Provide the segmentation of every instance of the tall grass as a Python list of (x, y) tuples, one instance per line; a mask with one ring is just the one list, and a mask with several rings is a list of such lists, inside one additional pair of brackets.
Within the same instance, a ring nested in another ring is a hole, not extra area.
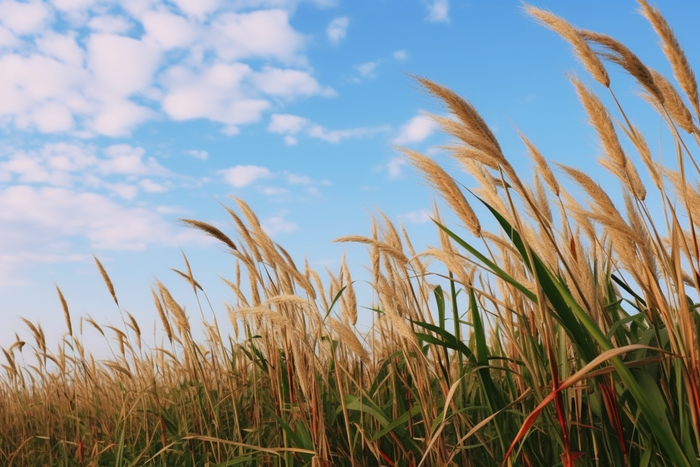
[[(578, 169), (561, 165), (555, 172), (531, 140), (521, 136), (536, 170), (531, 184), (520, 178), (476, 108), (448, 89), (423, 78), (419, 82), (448, 107), (451, 117), (434, 117), (458, 142), (447, 149), (480, 186), (466, 194), (454, 178), (427, 156), (406, 150), (406, 156), (443, 198), (467, 229), (446, 225), (437, 211), (433, 215), (441, 245), (416, 254), (405, 231), (383, 215), (373, 219), (371, 233), (338, 239), (368, 245), (373, 303), (358, 306), (351, 273), (345, 263), (324, 282), (314, 270), (296, 265), (289, 254), (266, 235), (250, 206), (236, 198), (237, 209), (226, 208), (237, 231), (234, 239), (208, 223), (183, 220), (221, 241), (236, 262), (236, 276), (225, 280), (236, 299), (228, 307), (229, 323), (204, 320), (206, 339), (195, 342), (188, 314), (160, 281), (152, 291), (160, 321), (160, 346), (146, 346), (138, 321), (122, 309), (123, 328), (104, 326), (87, 317), (75, 321), (59, 288), (58, 294), (68, 328), (57, 349), (48, 349), (41, 325), (26, 321), (30, 337), (5, 348), (5, 374), (0, 383), (0, 465), (129, 466), (420, 466), (454, 465), (471, 466), (699, 466), (700, 445), (699, 344), (700, 251), (696, 231), (700, 226), (700, 172), (693, 155), (700, 143), (698, 90), (694, 74), (672, 31), (657, 9), (640, 0), (641, 10), (659, 36), (679, 89), (612, 37), (576, 28), (550, 13), (528, 6), (526, 11), (569, 42), (587, 70), (616, 104), (608, 110), (594, 92), (573, 76), (570, 80), (600, 139), (601, 164), (621, 182), (623, 209), (594, 179)], [(676, 163), (665, 167), (619, 102), (607, 68), (619, 65), (639, 83), (643, 96), (667, 123), (675, 148)], [(90, 326), (114, 344), (111, 358), (99, 361), (82, 345), (83, 326)], [(184, 256), (185, 269), (176, 271), (200, 302), (207, 297)], [(372, 310), (372, 327), (368, 333), (357, 332), (358, 310)], [(120, 304), (108, 274), (97, 260), (97, 267), (117, 308)], [(33, 355), (36, 365), (19, 365), (18, 353)], [(493, 221), (476, 215), (484, 211)], [(498, 225), (494, 233), (483, 226)]]

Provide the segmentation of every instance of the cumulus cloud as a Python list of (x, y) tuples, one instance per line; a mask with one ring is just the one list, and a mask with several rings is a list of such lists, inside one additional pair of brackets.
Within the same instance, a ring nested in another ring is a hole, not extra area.
[(40, 1), (20, 2), (10, 0), (0, 1), (0, 22), (5, 26), (18, 35), (29, 35), (41, 31), (47, 24), (51, 16), (51, 12), (47, 5)]
[(201, 19), (210, 13), (216, 10), (220, 5), (220, 0), (173, 0), (173, 1), (185, 15), (195, 16)]
[(146, 33), (145, 43), (152, 41), (157, 45), (164, 50), (187, 47), (191, 45), (196, 39), (198, 34), (197, 27), (191, 22), (184, 17), (163, 11), (147, 11), (140, 18)]
[(268, 168), (254, 165), (239, 165), (220, 171), (220, 173), (226, 182), (236, 188), (241, 188), (252, 184), (257, 180), (264, 178), (269, 178), (272, 174)]
[[(14, 249), (28, 249), (44, 241), (48, 244), (61, 237), (82, 237), (88, 240), (92, 248), (101, 249), (132, 250), (142, 250), (147, 244), (164, 242), (173, 246), (177, 240), (168, 236), (173, 234), (171, 225), (148, 209), (137, 207), (126, 207), (100, 194), (81, 192), (59, 187), (36, 187), (24, 185), (16, 185), (0, 190), (0, 220), (8, 231), (15, 233), (12, 243)], [(6, 243), (1, 249), (7, 249)]]
[(68, 261), (83, 254), (85, 249), (140, 250), (150, 245), (173, 246), (199, 240), (197, 235), (174, 228), (167, 206), (149, 206), (148, 201), (158, 194), (170, 190), (187, 177), (176, 174), (161, 165), (142, 148), (126, 144), (114, 144), (101, 149), (91, 143), (48, 143), (35, 147), (19, 149), (5, 145), (0, 147), (0, 180), (4, 183), (0, 188), (0, 223), (3, 227), (0, 245), (0, 286), (18, 282), (7, 279), (19, 277), (20, 269), (29, 263)]
[(405, 124), (401, 128), (398, 135), (391, 141), (395, 144), (401, 145), (422, 142), (432, 134), (437, 128), (437, 124), (433, 119), (426, 115), (417, 115), (410, 120)]
[(292, 97), (318, 95), (329, 96), (335, 96), (335, 91), (329, 87), (321, 87), (317, 81), (308, 72), (294, 69), (283, 69), (267, 67), (258, 73), (254, 73), (251, 77), (251, 80), (256, 87), (265, 94), (278, 97)]
[(188, 232), (176, 232), (171, 223), (152, 211), (144, 208), (125, 206), (100, 194), (78, 192), (65, 188), (18, 185), (0, 190), (0, 220), (3, 224), (3, 243), (0, 247), (0, 257), (4, 258), (0, 272), (0, 285), (17, 282), (16, 270), (29, 262), (63, 262), (78, 259), (82, 254), (69, 251), (81, 240), (86, 239), (89, 249), (124, 250), (143, 250), (148, 244), (173, 245), (191, 239), (192, 235)]
[(156, 48), (150, 47), (142, 41), (131, 38), (113, 34), (93, 34), (88, 41), (88, 57), (89, 67), (93, 74), (97, 88), (96, 93), (122, 97), (128, 96), (144, 89), (150, 82), (155, 71), (159, 65), (160, 53)]
[[(174, 176), (172, 172), (159, 164), (153, 157), (146, 157), (144, 149), (125, 144), (112, 145), (100, 150), (93, 146), (70, 143), (48, 143), (35, 150), (15, 150), (11, 148), (3, 148), (4, 156), (0, 161), (0, 178), (13, 184), (39, 184), (65, 188), (106, 189), (125, 199), (134, 199), (138, 193), (137, 183), (143, 177), (159, 177), (170, 178)], [(145, 190), (152, 193), (156, 190)]]
[[(310, 39), (290, 25), (290, 16), (298, 2), (289, 0), (252, 0), (242, 3), (217, 0), (174, 0), (172, 5), (160, 0), (117, 2), (101, 6), (94, 0), (51, 0), (53, 5), (35, 0), (28, 1), (0, 0), (0, 96), (0, 125), (44, 133), (68, 133), (82, 137), (100, 135), (113, 137), (128, 136), (140, 125), (161, 115), (177, 121), (204, 119), (223, 124), (223, 133), (237, 135), (240, 126), (259, 121), (273, 101), (335, 95), (334, 89), (317, 82), (304, 51)], [(325, 1), (315, 1), (316, 6), (325, 6)]]
[(286, 143), (292, 145), (297, 143), (295, 136), (305, 128), (309, 124), (309, 120), (299, 116), (287, 114), (272, 114), (267, 130), (272, 133), (285, 134), (285, 138)]
[(112, 15), (106, 15), (102, 16), (96, 16), (89, 20), (88, 25), (91, 29), (99, 33), (116, 34), (120, 34), (127, 33), (133, 26), (131, 22), (126, 18), (122, 16)]
[(35, 40), (38, 51), (61, 62), (74, 67), (82, 67), (85, 54), (83, 50), (78, 44), (75, 33), (61, 34), (51, 31), (50, 30)]
[(87, 9), (95, 4), (98, 0), (50, 0), (54, 7), (59, 10), (65, 12), (73, 12)]
[(299, 54), (306, 42), (306, 38), (291, 27), (288, 12), (280, 9), (272, 10), (260, 10), (247, 13), (226, 13), (217, 16), (211, 25), (212, 35), (210, 40), (221, 58), (228, 61), (253, 57), (270, 58), (279, 60), (288, 63), (302, 63), (306, 60)]
[(328, 39), (332, 44), (337, 45), (346, 37), (347, 33), (347, 29), (349, 25), (349, 18), (345, 16), (335, 18), (330, 22), (326, 30), (327, 35)]
[(426, 19), (431, 22), (449, 22), (449, 0), (424, 0), (424, 3), (428, 11), (428, 15)]

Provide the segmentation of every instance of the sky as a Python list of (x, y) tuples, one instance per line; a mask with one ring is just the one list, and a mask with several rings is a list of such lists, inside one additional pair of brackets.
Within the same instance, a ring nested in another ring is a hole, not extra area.
[[(190, 260), (195, 276), (209, 294), (219, 321), (227, 321), (222, 302), (234, 300), (218, 276), (233, 278), (234, 262), (221, 245), (178, 222), (181, 217), (207, 221), (233, 236), (235, 232), (222, 205), (235, 206), (230, 197), (239, 197), (252, 206), (268, 233), (302, 265), (305, 257), (316, 270), (337, 270), (344, 253), (357, 278), (368, 261), (364, 246), (331, 243), (338, 236), (370, 233), (370, 215), (381, 209), (394, 221), (404, 223), (417, 250), (437, 241), (429, 216), (435, 196), (395, 147), (404, 146), (430, 154), (468, 186), (470, 180), (436, 147), (448, 141), (427, 114), (444, 115), (445, 109), (418, 87), (412, 76), (424, 76), (449, 87), (477, 106), (517, 169), (527, 174), (531, 165), (516, 130), (523, 131), (551, 161), (570, 164), (606, 181), (607, 175), (594, 163), (600, 149), (566, 74), (572, 72), (598, 93), (601, 87), (585, 74), (565, 41), (524, 14), (521, 1), (406, 0), (0, 0), (0, 317), (0, 347), (12, 344), (15, 333), (28, 334), (20, 317), (42, 324), (50, 340), (67, 332), (54, 286), (61, 287), (74, 317), (90, 315), (101, 323), (119, 323), (119, 314), (93, 262), (96, 254), (110, 274), (121, 304), (147, 328), (156, 319), (149, 289), (159, 277), (197, 320), (191, 290), (170, 268), (183, 269), (182, 249)], [(658, 39), (632, 0), (571, 2), (541, 0), (532, 4), (568, 19), (572, 24), (611, 35), (627, 45), (648, 64), (670, 77), (670, 69), (657, 44)], [(673, 27), (692, 64), (700, 64), (697, 25), (700, 3), (689, 0), (660, 0), (656, 3)], [(609, 66), (615, 90), (643, 130), (659, 139), (660, 120), (634, 93), (639, 91), (629, 77)]]

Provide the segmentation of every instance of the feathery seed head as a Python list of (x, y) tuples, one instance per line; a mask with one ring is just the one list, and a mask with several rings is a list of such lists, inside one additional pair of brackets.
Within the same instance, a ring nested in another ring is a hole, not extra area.
[(541, 23), (561, 36), (573, 46), (576, 54), (581, 62), (594, 79), (604, 86), (609, 88), (610, 80), (607, 71), (598, 57), (575, 28), (566, 21), (550, 12), (542, 10), (530, 5), (525, 5), (526, 12), (535, 18)]

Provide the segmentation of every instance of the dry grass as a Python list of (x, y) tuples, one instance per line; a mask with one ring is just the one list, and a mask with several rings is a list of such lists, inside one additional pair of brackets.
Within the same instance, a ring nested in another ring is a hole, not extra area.
[[(244, 201), (236, 199), (237, 210), (226, 207), (236, 229), (236, 243), (218, 227), (196, 220), (182, 220), (226, 244), (235, 262), (235, 278), (224, 280), (233, 294), (226, 306), (231, 328), (206, 319), (199, 304), (205, 338), (195, 341), (190, 315), (160, 280), (151, 292), (159, 318), (155, 344), (146, 342), (144, 325), (120, 307), (112, 282), (97, 257), (96, 266), (124, 320), (122, 329), (98, 323), (88, 316), (74, 329), (67, 301), (56, 287), (68, 330), (55, 349), (49, 348), (41, 325), (25, 320), (27, 334), (2, 350), (6, 361), (0, 384), (0, 465), (123, 466), (445, 466), (698, 466), (700, 451), (700, 313), (700, 245), (700, 184), (684, 170), (698, 148), (689, 146), (677, 129), (697, 135), (697, 121), (671, 83), (649, 68), (631, 51), (609, 36), (577, 29), (550, 13), (526, 6), (528, 12), (570, 42), (587, 69), (612, 95), (616, 108), (610, 109), (575, 77), (571, 82), (601, 140), (601, 162), (620, 182), (621, 198), (578, 169), (564, 166), (556, 172), (530, 139), (520, 134), (536, 169), (532, 185), (523, 181), (474, 107), (449, 89), (425, 79), (419, 80), (429, 92), (443, 100), (452, 118), (435, 117), (444, 130), (461, 142), (446, 148), (476, 181), (474, 209), (454, 178), (429, 157), (407, 150), (405, 154), (468, 229), (463, 232), (448, 227), (436, 207), (433, 212), (440, 245), (416, 253), (405, 230), (382, 214), (373, 219), (370, 235), (349, 235), (337, 241), (362, 243), (368, 248), (371, 303), (358, 304), (353, 276), (345, 261), (324, 280), (307, 263), (300, 270), (289, 253), (265, 234), (256, 215)], [(646, 98), (668, 124), (677, 152), (677, 165), (665, 168), (624, 110), (605, 67), (609, 63), (620, 66), (637, 80)], [(680, 87), (698, 114), (695, 77), (670, 28), (657, 10), (641, 0), (643, 12), (659, 36)], [(206, 294), (183, 252), (184, 268), (174, 270), (200, 304)], [(98, 361), (83, 345), (88, 333), (98, 332), (107, 342), (112, 356)], [(358, 313), (371, 313), (371, 329), (362, 333), (357, 330)], [(636, 154), (626, 153), (617, 134), (626, 136)], [(639, 175), (633, 161), (640, 157), (647, 174)], [(641, 183), (648, 175), (653, 191)]]

